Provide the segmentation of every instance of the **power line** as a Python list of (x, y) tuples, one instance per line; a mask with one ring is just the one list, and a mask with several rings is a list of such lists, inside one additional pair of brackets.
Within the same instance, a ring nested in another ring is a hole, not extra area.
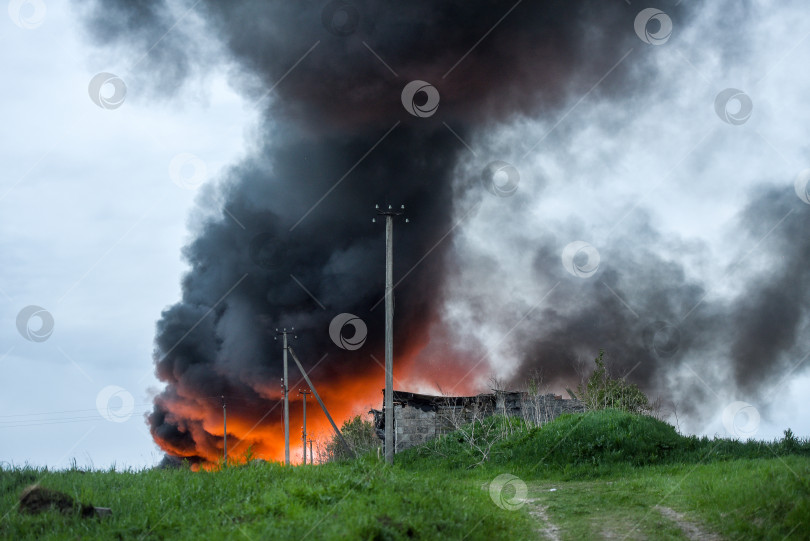
[[(7, 428), (16, 428), (48, 425), (61, 424), (67, 424), (91, 421), (101, 421), (105, 419), (99, 414), (95, 415), (82, 417), (77, 417), (58, 419), (42, 419), (29, 422), (20, 422), (17, 424), (0, 424), (0, 428), (6, 429)], [(144, 410), (138, 413), (146, 413), (151, 410)]]
[[(4, 415), (0, 415), (0, 419), (4, 418), (13, 417), (31, 416), (40, 415), (56, 415), (64, 413), (76, 413), (93, 411), (97, 411), (97, 408), (86, 408), (88, 409), (64, 410), (59, 410), (47, 412), (33, 413), (10, 414)], [(133, 405), (138, 406), (151, 405), (153, 402), (144, 402)]]
[[(3, 419), (17, 420), (12, 418), (43, 416), (50, 416), (68, 413), (78, 413), (99, 411), (97, 408), (87, 408), (83, 409), (57, 410), (39, 412), (7, 414), (0, 415), (0, 424)], [(225, 398), (230, 401), (255, 402), (270, 402), (274, 400), (258, 396), (238, 395), (224, 395)], [(217, 396), (196, 396), (190, 399), (182, 399), (177, 401), (188, 402), (192, 402), (196, 400), (215, 400), (220, 401), (223, 395), (216, 395)], [(159, 399), (152, 401), (135, 403), (132, 407), (151, 406), (164, 402)], [(176, 401), (170, 399), (166, 402)], [(36, 401), (41, 403), (44, 401)]]

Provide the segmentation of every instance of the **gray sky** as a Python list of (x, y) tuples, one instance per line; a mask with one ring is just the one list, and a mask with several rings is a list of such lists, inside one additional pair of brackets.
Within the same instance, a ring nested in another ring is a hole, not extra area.
[[(258, 110), (229, 87), (227, 63), (219, 63), (171, 99), (154, 99), (137, 86), (139, 65), (114, 63), (115, 55), (89, 45), (70, 3), (46, 1), (43, 18), (32, 21), (30, 6), (15, 20), (13, 11), (2, 18), (2, 160), (5, 172), (0, 179), (0, 435), (0, 461), (64, 467), (75, 457), (80, 464), (147, 466), (161, 459), (142, 419), (159, 384), (151, 373), (154, 325), (162, 309), (179, 299), (183, 246), (190, 238), (186, 227), (197, 196), (218, 197), (211, 188), (224, 169), (246, 155)], [(688, 276), (708, 285), (707, 303), (744, 297), (744, 279), (776, 264), (739, 232), (740, 214), (756, 186), (772, 185), (793, 193), (795, 177), (810, 166), (809, 96), (810, 14), (801, 2), (754, 2), (752, 13), (741, 25), (725, 3), (708, 6), (689, 28), (674, 27), (671, 40), (656, 46), (640, 40), (623, 61), (652, 57), (659, 69), (656, 80), (637, 88), (620, 107), (594, 93), (571, 96), (561, 113), (547, 118), (529, 118), (498, 126), (468, 142), (471, 160), (458, 164), (458, 179), (480, 176), (480, 163), (488, 156), (513, 164), (521, 173), (515, 197), (484, 199), (478, 212), (461, 226), (456, 248), (463, 269), (448, 294), (444, 323), (459, 332), (477, 323), (476, 304), (483, 301), (504, 316), (479, 329), (480, 344), (502, 360), (501, 375), (509, 376), (519, 357), (503, 336), (554, 284), (536, 280), (531, 252), (519, 250), (524, 240), (551, 233), (562, 246), (580, 239), (596, 247), (622, 244), (645, 213), (663, 238), (655, 255), (665, 261), (675, 253)], [(705, 387), (710, 411), (680, 426), (691, 433), (728, 435), (729, 413), (755, 411), (760, 421), (745, 416), (735, 421), (744, 435), (770, 439), (789, 426), (800, 436), (810, 436), (808, 363), (799, 364), (810, 349), (805, 339), (805, 351), (790, 364), (798, 367), (763, 397), (742, 395), (708, 359), (689, 358), (667, 383), (675, 388)], [(87, 86), (97, 73), (116, 74), (128, 85), (121, 106), (105, 110), (90, 99)], [(754, 105), (750, 117), (738, 126), (722, 121), (715, 110), (716, 97), (726, 88), (742, 89)], [(27, 340), (17, 328), (18, 314), (30, 305), (42, 307), (54, 317), (53, 333), (43, 341)], [(602, 272), (612, 264), (605, 248), (599, 267)], [(477, 265), (483, 259), (500, 262), (494, 268)], [(527, 152), (535, 141), (548, 152)], [(493, 287), (475, 287), (488, 279)]]

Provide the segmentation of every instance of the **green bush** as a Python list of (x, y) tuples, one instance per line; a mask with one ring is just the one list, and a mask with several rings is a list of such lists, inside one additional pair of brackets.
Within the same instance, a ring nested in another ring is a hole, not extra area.
[(627, 382), (623, 379), (611, 378), (604, 359), (605, 350), (600, 350), (599, 354), (595, 361), (596, 367), (594, 371), (585, 382), (578, 385), (577, 390), (577, 398), (590, 410), (597, 410), (613, 408), (635, 413), (647, 413), (652, 409), (648, 397), (641, 391), (637, 385)]
[[(361, 456), (370, 452), (374, 452), (381, 447), (381, 442), (376, 433), (373, 423), (364, 419), (359, 415), (345, 421), (341, 427), (341, 432), (348, 444), (352, 449), (356, 456)], [(351, 454), (344, 447), (337, 434), (334, 434), (326, 446), (327, 461), (344, 460), (352, 458)]]
[(533, 429), (509, 445), (511, 452), (504, 455), (507, 460), (518, 461), (525, 465), (539, 468), (622, 464), (638, 466), (662, 461), (679, 446), (684, 438), (678, 435), (673, 426), (651, 417), (634, 414), (619, 410), (608, 409), (580, 414), (563, 415), (540, 428)]

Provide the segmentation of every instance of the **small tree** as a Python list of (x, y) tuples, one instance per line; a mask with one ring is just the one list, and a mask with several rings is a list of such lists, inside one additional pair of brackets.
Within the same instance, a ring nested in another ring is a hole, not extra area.
[(257, 458), (253, 449), (253, 444), (250, 444), (243, 453), (242, 457), (245, 465), (250, 465)]
[[(357, 456), (359, 456), (380, 447), (381, 443), (376, 433), (373, 423), (370, 421), (362, 419), (361, 414), (345, 421), (341, 428), (341, 432), (349, 445), (353, 449)], [(326, 461), (342, 460), (351, 458), (345, 449), (337, 434), (334, 434), (326, 445)]]
[(595, 360), (596, 368), (584, 383), (580, 383), (577, 388), (577, 398), (590, 410), (597, 410), (609, 408), (616, 408), (635, 413), (647, 413), (652, 409), (648, 397), (634, 384), (626, 382), (624, 379), (611, 377), (604, 358), (605, 350), (600, 350), (599, 355)]

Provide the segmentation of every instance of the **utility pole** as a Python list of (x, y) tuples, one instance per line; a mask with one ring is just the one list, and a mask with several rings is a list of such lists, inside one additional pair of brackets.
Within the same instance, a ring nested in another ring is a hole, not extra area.
[(227, 428), (226, 405), (224, 395), (221, 395), (223, 411), (223, 451), (224, 463), (227, 467)]
[(336, 434), (350, 457), (355, 457), (356, 455), (354, 451), (338, 428), (328, 411), (316, 388), (310, 379), (308, 375), (293, 349), (289, 347), (289, 352), (310, 389), (318, 402)]
[(293, 328), (288, 332), (284, 327), (281, 332), (276, 329), (276, 333), (283, 336), (283, 373), (282, 388), (284, 405), (283, 409), (284, 423), (285, 449), (285, 464), (289, 466), (290, 464), (289, 437), (289, 406), (288, 395), (289, 391), (288, 380), (288, 365), (287, 361), (288, 343), (287, 335), (295, 330)]
[(309, 440), (310, 459), (310, 463), (313, 464), (314, 464), (314, 457), (312, 449), (312, 446), (313, 440), (309, 439), (308, 442)]
[(394, 422), (393, 409), (393, 311), (394, 307), (393, 298), (393, 218), (404, 214), (404, 205), (401, 205), (401, 210), (395, 211), (390, 204), (387, 210), (380, 210), (377, 204), (377, 214), (386, 216), (386, 266), (385, 289), (385, 396), (384, 400), (385, 422), (385, 456), (387, 464), (393, 464), (394, 456), (394, 437), (393, 426)]
[(307, 463), (307, 443), (306, 420), (306, 402), (307, 396), (311, 391), (308, 389), (303, 391), (299, 389), (299, 394), (303, 394), (303, 423), (302, 430), (303, 452), (303, 464), (306, 465)]

